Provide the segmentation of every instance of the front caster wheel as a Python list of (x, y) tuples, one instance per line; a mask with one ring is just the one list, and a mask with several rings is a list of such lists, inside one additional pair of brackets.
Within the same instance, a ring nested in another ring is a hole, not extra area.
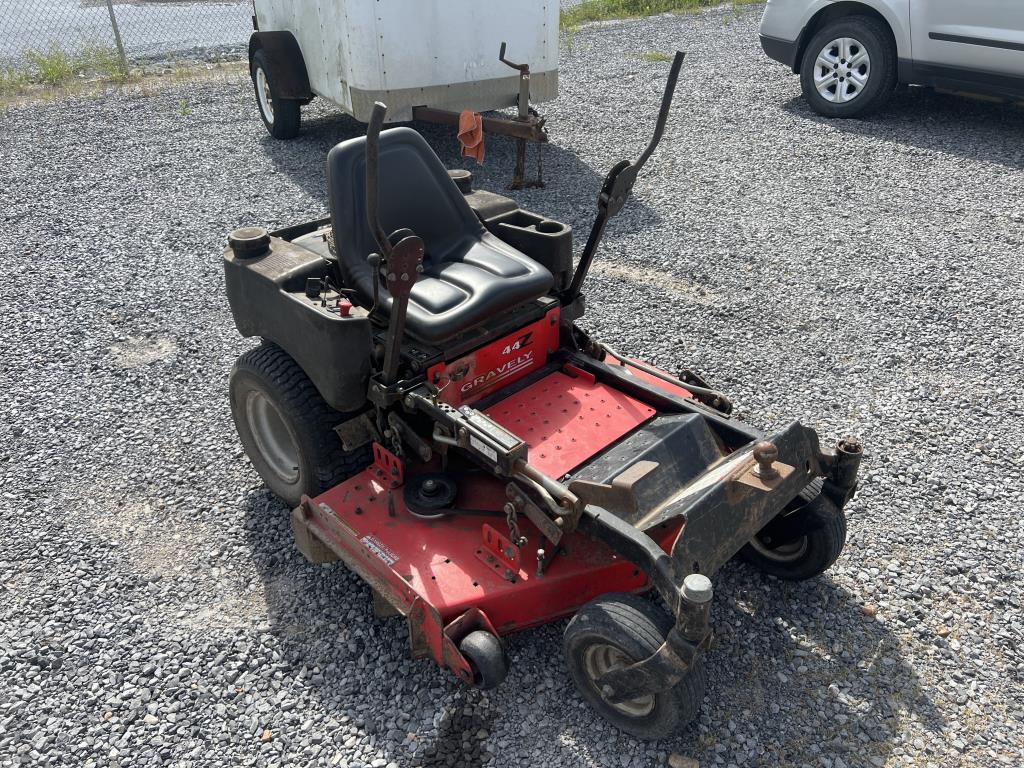
[(481, 630), (470, 632), (459, 644), (459, 650), (469, 662), (474, 674), (473, 686), (486, 690), (494, 688), (501, 684), (507, 675), (509, 663), (501, 640), (489, 632)]
[(595, 681), (613, 669), (630, 665), (654, 654), (664, 642), (674, 623), (670, 616), (643, 598), (627, 594), (609, 594), (591, 601), (577, 613), (567, 626), (564, 637), (564, 650), (569, 671), (580, 694), (601, 716), (623, 731), (641, 739), (657, 739), (669, 736), (696, 718), (703, 700), (707, 675), (699, 657), (686, 677), (672, 689), (614, 704), (605, 699)]
[(774, 521), (759, 532), (740, 552), (740, 557), (763, 572), (784, 580), (799, 581), (813, 578), (824, 572), (837, 560), (845, 545), (847, 529), (845, 514), (824, 497), (819, 495), (791, 514), (800, 514), (805, 516), (807, 532), (798, 538), (780, 542), (774, 533), (778, 528)]

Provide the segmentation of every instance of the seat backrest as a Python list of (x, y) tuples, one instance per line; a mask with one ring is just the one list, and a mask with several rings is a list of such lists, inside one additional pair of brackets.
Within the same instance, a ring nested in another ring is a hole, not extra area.
[[(434, 152), (420, 135), (410, 128), (400, 127), (381, 131), (379, 157), (379, 213), (381, 226), (388, 235), (402, 228), (410, 229), (425, 242), (425, 268), (458, 258), (483, 236), (484, 228)], [(365, 259), (379, 248), (366, 216), (366, 167), (365, 136), (337, 144), (328, 155), (327, 173), (332, 223), (341, 271), (348, 287), (354, 288), (365, 302), (372, 301), (374, 275)]]

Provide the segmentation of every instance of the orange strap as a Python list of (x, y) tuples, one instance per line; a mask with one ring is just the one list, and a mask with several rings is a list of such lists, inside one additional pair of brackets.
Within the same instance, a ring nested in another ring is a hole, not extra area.
[(483, 164), (485, 153), (482, 118), (479, 113), (464, 109), (459, 116), (458, 139), (462, 147), (462, 155), (474, 158), (478, 164)]

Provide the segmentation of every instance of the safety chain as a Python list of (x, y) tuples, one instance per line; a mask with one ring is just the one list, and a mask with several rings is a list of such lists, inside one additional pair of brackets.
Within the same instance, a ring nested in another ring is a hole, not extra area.
[(517, 523), (517, 511), (516, 506), (511, 502), (507, 502), (504, 507), (506, 514), (506, 520), (510, 534), (510, 539), (516, 546), (521, 547), (525, 545), (528, 541), (526, 537), (522, 536)]

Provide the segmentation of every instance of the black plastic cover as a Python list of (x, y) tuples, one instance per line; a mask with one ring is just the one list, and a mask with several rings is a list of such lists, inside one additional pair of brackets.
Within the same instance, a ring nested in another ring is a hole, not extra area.
[(322, 307), (319, 299), (306, 296), (306, 283), (309, 278), (321, 278), (327, 274), (328, 264), (313, 252), (273, 236), (269, 252), (262, 256), (240, 259), (228, 248), (224, 255), (225, 285), (234, 320), (240, 334), (246, 337), (261, 337), (277, 344), (296, 360), (331, 407), (344, 412), (355, 411), (365, 406), (372, 346), (371, 326), (366, 316), (343, 317), (332, 307)]
[(634, 523), (656, 509), (723, 457), (723, 453), (704, 419), (698, 414), (660, 415), (633, 432), (573, 474), (573, 479), (609, 484), (617, 477), (639, 461), (657, 462), (657, 467), (635, 483), (634, 489), (638, 504), (638, 514), (627, 522)]

